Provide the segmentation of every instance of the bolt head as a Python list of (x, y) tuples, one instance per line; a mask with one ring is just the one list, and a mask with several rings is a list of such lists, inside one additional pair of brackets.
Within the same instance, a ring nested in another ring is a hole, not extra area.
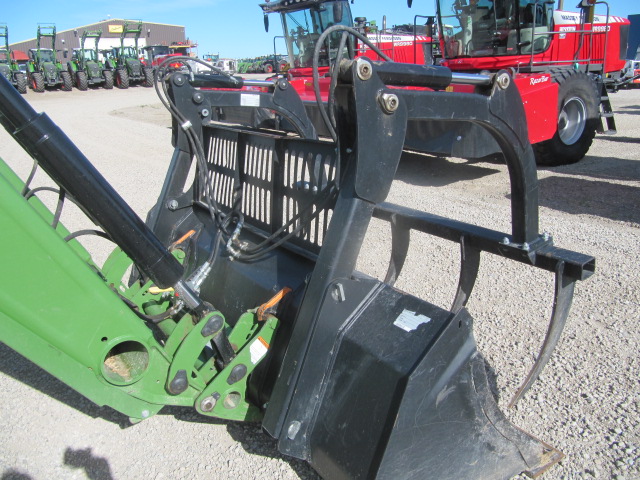
[(292, 440), (296, 437), (301, 427), (301, 422), (297, 421), (293, 421), (289, 426), (287, 433), (288, 438)]
[(399, 105), (399, 101), (398, 96), (394, 94), (385, 93), (380, 96), (380, 102), (384, 111), (389, 114), (394, 113), (398, 109)]
[(212, 396), (208, 396), (201, 401), (200, 407), (203, 412), (210, 412), (214, 409), (217, 402), (216, 398)]
[(360, 80), (366, 81), (370, 79), (373, 71), (372, 66), (367, 60), (361, 58), (356, 61), (357, 67), (357, 75)]
[(499, 87), (504, 90), (508, 88), (510, 84), (511, 80), (508, 74), (507, 73), (503, 73), (498, 76), (497, 80), (496, 80)]
[(180, 86), (184, 85), (186, 80), (183, 74), (175, 74), (173, 77), (173, 81), (175, 85)]
[(177, 200), (173, 199), (168, 202), (168, 206), (169, 210), (174, 211), (178, 208), (178, 204)]
[(333, 299), (337, 302), (342, 302), (346, 300), (346, 298), (343, 285), (340, 283), (336, 283), (332, 288), (331, 294)]

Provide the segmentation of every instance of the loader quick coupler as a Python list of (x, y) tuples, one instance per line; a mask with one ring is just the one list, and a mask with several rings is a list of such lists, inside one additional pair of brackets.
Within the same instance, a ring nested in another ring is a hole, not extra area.
[[(499, 77), (453, 74), (446, 68), (344, 58), (331, 71), (329, 97), (312, 102), (304, 101), (285, 79), (237, 81), (217, 70), (211, 75), (186, 75), (178, 71), (157, 78), (161, 99), (172, 115), (174, 154), (156, 205), (143, 223), (63, 133), (44, 114), (37, 115), (5, 79), (0, 77), (0, 122), (58, 184), (61, 200), (68, 193), (118, 247), (100, 268), (71, 232), (33, 195), (26, 199), (22, 192), (33, 191), (0, 162), (0, 207), (8, 233), (0, 238), (0, 260), (8, 278), (18, 279), (0, 290), (0, 306), (36, 302), (49, 313), (46, 320), (28, 310), (5, 308), (0, 339), (100, 405), (108, 405), (136, 420), (150, 417), (166, 405), (187, 406), (208, 417), (260, 421), (264, 430), (277, 440), (279, 452), (308, 461), (323, 477), (333, 479), (509, 478), (523, 471), (535, 477), (560, 460), (563, 453), (512, 425), (500, 410), (489, 388), (485, 363), (473, 337), (473, 318), (466, 309), (484, 254), (492, 254), (553, 273), (556, 283), (553, 314), (539, 356), (513, 401), (525, 393), (550, 358), (568, 315), (575, 283), (590, 277), (596, 266), (592, 257), (556, 247), (551, 236), (538, 231), (538, 190), (535, 163), (527, 135), (522, 102), (515, 85)], [(510, 176), (511, 230), (502, 232), (387, 202), (410, 124), (436, 136), (443, 126), (470, 123), (486, 131), (501, 148)], [(393, 287), (407, 260), (412, 235), (430, 235), (459, 244), (461, 254), (459, 286), (448, 310)], [(355, 269), (364, 239), (373, 218), (389, 224), (391, 245), (386, 276), (380, 280)], [(474, 93), (443, 92), (453, 82), (477, 86)], [(24, 286), (22, 271), (41, 271)], [(330, 28), (319, 37), (314, 63), (327, 36)], [(137, 273), (125, 280), (130, 267)]]

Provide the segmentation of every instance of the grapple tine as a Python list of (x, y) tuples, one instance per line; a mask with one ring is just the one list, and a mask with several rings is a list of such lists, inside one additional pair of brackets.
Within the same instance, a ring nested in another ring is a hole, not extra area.
[(392, 215), (390, 221), (392, 237), (392, 250), (387, 272), (384, 281), (386, 283), (393, 286), (403, 268), (407, 255), (410, 239), (410, 229), (400, 223), (396, 215)]
[(469, 246), (464, 235), (460, 237), (461, 260), (459, 284), (451, 309), (452, 313), (457, 314), (467, 303), (473, 289), (479, 269), (480, 257), (480, 250)]
[(509, 404), (509, 408), (513, 407), (529, 389), (535, 381), (548, 361), (559, 340), (568, 316), (573, 298), (575, 283), (576, 280), (565, 275), (564, 270), (565, 262), (558, 262), (556, 270), (556, 274), (555, 295), (552, 315), (543, 345), (535, 363), (523, 383), (519, 388)]

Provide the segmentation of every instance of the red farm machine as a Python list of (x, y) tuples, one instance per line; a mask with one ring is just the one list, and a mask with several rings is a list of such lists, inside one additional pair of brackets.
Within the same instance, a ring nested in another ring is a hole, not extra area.
[[(551, 235), (539, 232), (537, 171), (522, 98), (512, 71), (457, 73), (447, 67), (373, 60), (356, 54), (354, 38), (376, 52), (377, 46), (353, 27), (347, 2), (285, 1), (269, 3), (271, 11), (293, 5), (308, 8), (307, 18), (296, 16), (299, 26), (306, 26), (312, 51), (308, 77), (277, 76), (267, 80), (244, 80), (191, 57), (170, 57), (160, 64), (153, 80), (171, 116), (174, 152), (158, 199), (144, 223), (46, 114), (37, 114), (4, 77), (0, 77), (0, 123), (57, 185), (58, 204), (53, 213), (39, 200), (32, 174), (23, 182), (0, 160), (0, 261), (4, 272), (0, 298), (0, 340), (99, 405), (108, 405), (137, 422), (150, 418), (165, 406), (191, 407), (204, 417), (259, 422), (284, 454), (307, 461), (324, 479), (507, 479), (524, 471), (535, 478), (563, 458), (562, 452), (512, 425), (500, 410), (489, 385), (486, 363), (473, 337), (473, 318), (466, 307), (483, 261), (493, 255), (550, 273), (555, 279), (555, 296), (547, 334), (532, 370), (514, 396), (513, 404), (529, 389), (553, 353), (569, 313), (576, 283), (594, 274), (595, 258), (555, 246)], [(446, 145), (450, 130), (463, 131), (478, 127), (499, 147), (509, 171), (510, 205), (507, 231), (495, 230), (386, 201), (404, 149), (411, 139)], [(394, 287), (416, 235), (452, 242), (461, 251), (459, 284), (449, 307), (443, 308)], [(380, 280), (355, 268), (373, 224), (386, 224), (387, 272)], [(65, 199), (71, 199), (100, 229), (69, 232), (61, 220)], [(77, 239), (89, 233), (110, 239), (116, 245), (104, 265), (98, 265)], [(213, 72), (193, 73), (189, 62), (199, 62)], [(294, 12), (283, 11), (286, 27)], [(165, 68), (182, 61), (183, 69)]]
[[(144, 55), (144, 62), (146, 66), (151, 66), (155, 69), (168, 58), (185, 56), (190, 57), (195, 57), (194, 50), (198, 45), (187, 40), (186, 42), (174, 42), (170, 45), (152, 45), (143, 47)], [(181, 66), (181, 63), (170, 64), (170, 68), (177, 68)]]
[[(585, 156), (596, 133), (615, 133), (615, 122), (608, 95), (608, 91), (615, 91), (620, 83), (620, 73), (624, 66), (629, 23), (626, 19), (610, 15), (607, 3), (584, 0), (578, 13), (555, 9), (553, 1), (533, 0), (437, 0), (437, 25), (429, 30), (438, 32), (438, 49), (443, 58), (437, 62), (462, 75), (480, 73), (490, 75), (505, 71), (518, 88), (524, 103), (529, 138), (534, 147), (537, 164), (552, 166), (573, 163)], [(299, 67), (309, 66), (308, 52), (322, 32), (333, 25), (327, 12), (340, 12), (340, 23), (345, 24), (352, 22), (348, 2), (313, 0), (290, 2), (284, 0), (261, 5), (265, 15), (277, 11), (281, 16), (290, 56)], [(442, 136), (435, 145), (420, 129), (410, 132), (406, 146), (421, 151), (468, 158), (493, 154), (499, 149), (481, 128), (466, 126), (449, 130), (448, 141)], [(431, 43), (429, 35), (419, 38), (416, 33), (398, 39), (383, 31), (375, 35), (365, 31), (363, 19), (355, 24), (386, 56), (400, 62), (428, 64), (433, 55), (425, 55)], [(355, 47), (357, 54), (382, 59), (360, 40)], [(448, 90), (470, 92), (483, 86), (453, 85)], [(606, 14), (594, 15), (595, 4), (606, 6)], [(309, 76), (309, 71), (292, 69), (290, 76)]]

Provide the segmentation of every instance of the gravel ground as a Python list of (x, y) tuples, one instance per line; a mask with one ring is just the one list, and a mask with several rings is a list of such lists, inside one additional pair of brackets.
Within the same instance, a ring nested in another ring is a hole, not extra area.
[[(478, 345), (497, 373), (498, 400), (512, 422), (565, 452), (566, 458), (542, 477), (546, 479), (640, 479), (640, 347), (637, 261), (632, 260), (640, 244), (640, 90), (623, 90), (612, 97), (619, 135), (598, 137), (587, 157), (576, 165), (540, 170), (540, 230), (553, 233), (556, 245), (597, 257), (597, 274), (577, 286), (572, 311), (560, 345), (537, 383), (516, 408), (507, 411), (506, 404), (532, 364), (544, 336), (553, 294), (553, 275), (484, 255), (477, 286), (468, 306), (474, 318)], [(317, 479), (317, 475), (304, 463), (280, 456), (273, 441), (256, 425), (206, 420), (188, 409), (169, 408), (143, 423), (130, 427), (126, 418), (110, 409), (98, 407), (0, 343), (0, 479), (244, 479)], [(169, 120), (151, 89), (137, 87), (122, 91), (50, 92), (25, 96), (37, 111), (46, 111), (72, 139), (142, 217), (157, 198), (171, 154)], [(390, 196), (391, 201), (509, 232), (509, 186), (505, 166), (498, 161), (468, 161), (405, 155)], [(426, 237), (414, 236), (407, 265), (396, 286), (447, 308), (455, 293), (459, 264), (458, 246)], [(360, 269), (381, 277), (386, 269), (388, 232), (375, 222), (361, 254)], [(3, 130), (0, 134), (0, 154), (24, 179), (32, 163)], [(85, 225), (73, 210), (62, 217), (72, 229)], [(99, 240), (86, 244), (101, 260), (108, 248)]]

